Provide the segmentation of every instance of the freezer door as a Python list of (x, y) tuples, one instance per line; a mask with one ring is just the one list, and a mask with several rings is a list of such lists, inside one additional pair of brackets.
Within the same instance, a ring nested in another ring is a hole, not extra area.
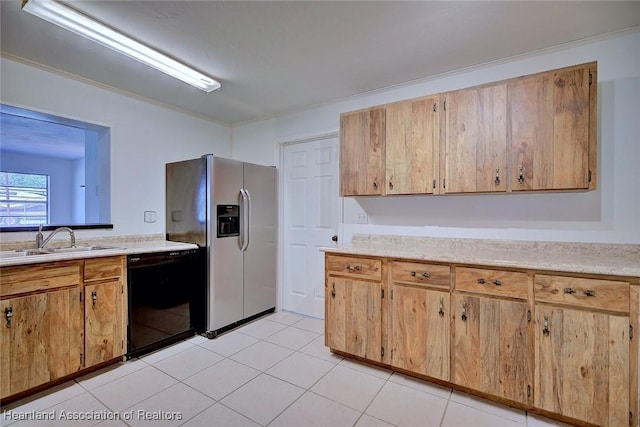
[(249, 199), (250, 210), (247, 216), (249, 220), (246, 248), (244, 252), (244, 317), (246, 318), (272, 308), (276, 305), (278, 204), (277, 169), (253, 164), (244, 163), (244, 188)]
[(206, 244), (206, 205), (207, 201), (206, 192), (206, 162), (204, 158), (166, 164), (165, 171), (166, 187), (166, 234), (167, 240), (198, 244), (203, 248)]
[[(243, 319), (243, 259), (238, 236), (231, 236), (217, 237), (217, 214), (212, 214), (210, 221), (210, 263), (209, 267), (210, 275), (209, 300), (208, 330), (213, 331), (229, 325)], [(210, 156), (209, 160), (211, 181), (210, 182), (211, 193), (210, 198), (211, 204), (210, 208), (211, 212), (217, 212), (217, 206), (222, 205), (226, 206), (239, 205), (240, 190), (243, 183), (243, 164), (238, 161)]]

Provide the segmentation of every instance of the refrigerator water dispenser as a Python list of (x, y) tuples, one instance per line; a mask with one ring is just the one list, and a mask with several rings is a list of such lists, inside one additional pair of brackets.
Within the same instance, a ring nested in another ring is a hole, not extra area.
[(239, 236), (240, 229), (239, 210), (239, 205), (217, 205), (217, 238)]

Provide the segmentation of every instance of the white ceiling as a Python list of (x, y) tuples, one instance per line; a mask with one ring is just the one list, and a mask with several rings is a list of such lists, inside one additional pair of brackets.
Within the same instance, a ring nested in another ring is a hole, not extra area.
[(13, 152), (43, 157), (51, 157), (72, 160), (84, 157), (85, 149), (86, 130), (61, 124), (54, 121), (42, 120), (4, 112), (0, 112), (0, 153)]
[(125, 57), (21, 11), (19, 0), (0, 0), (1, 50), (10, 57), (20, 57), (228, 124), (245, 122), (273, 116), (394, 85), (640, 25), (640, 1), (542, 1), (538, 2), (378, 1), (78, 1), (68, 2), (78, 9), (139, 40), (195, 67), (221, 81), (222, 90), (207, 94)]

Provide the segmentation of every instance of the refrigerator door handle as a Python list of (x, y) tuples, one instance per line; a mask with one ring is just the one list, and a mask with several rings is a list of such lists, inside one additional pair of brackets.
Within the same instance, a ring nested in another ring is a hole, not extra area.
[(248, 190), (245, 189), (246, 201), (246, 206), (247, 218), (245, 230), (245, 246), (243, 252), (247, 250), (250, 244), (251, 225), (252, 219), (251, 215), (252, 211), (251, 202), (251, 196)]
[(244, 251), (245, 243), (245, 234), (246, 222), (244, 218), (246, 209), (245, 210), (246, 202), (246, 197), (244, 188), (240, 190), (238, 197), (241, 212), (240, 219), (240, 232), (238, 237), (238, 241), (239, 245), (241, 251)]
[(248, 248), (249, 242), (250, 213), (251, 206), (250, 201), (250, 197), (246, 189), (240, 189), (241, 203), (241, 223), (239, 240), (240, 246), (240, 250), (244, 252)]

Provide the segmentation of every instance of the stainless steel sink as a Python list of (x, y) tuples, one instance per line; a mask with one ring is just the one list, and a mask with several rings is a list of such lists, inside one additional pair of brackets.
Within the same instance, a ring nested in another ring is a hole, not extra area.
[(0, 258), (14, 258), (19, 257), (39, 255), (52, 254), (53, 252), (49, 249), (25, 249), (27, 250), (4, 251), (0, 252)]
[(0, 251), (0, 258), (15, 258), (29, 256), (60, 254), (92, 251), (109, 250), (124, 249), (124, 247), (105, 245), (93, 245), (89, 246), (83, 246), (59, 248), (45, 248), (8, 251)]
[(125, 249), (122, 247), (106, 245), (92, 245), (90, 246), (81, 246), (61, 248), (45, 249), (56, 253), (65, 253), (82, 252), (89, 251), (106, 250), (121, 249)]
[(45, 254), (49, 254), (53, 253), (52, 250), (48, 249), (38, 248), (40, 249), (29, 249), (17, 252), (25, 256), (40, 255)]

